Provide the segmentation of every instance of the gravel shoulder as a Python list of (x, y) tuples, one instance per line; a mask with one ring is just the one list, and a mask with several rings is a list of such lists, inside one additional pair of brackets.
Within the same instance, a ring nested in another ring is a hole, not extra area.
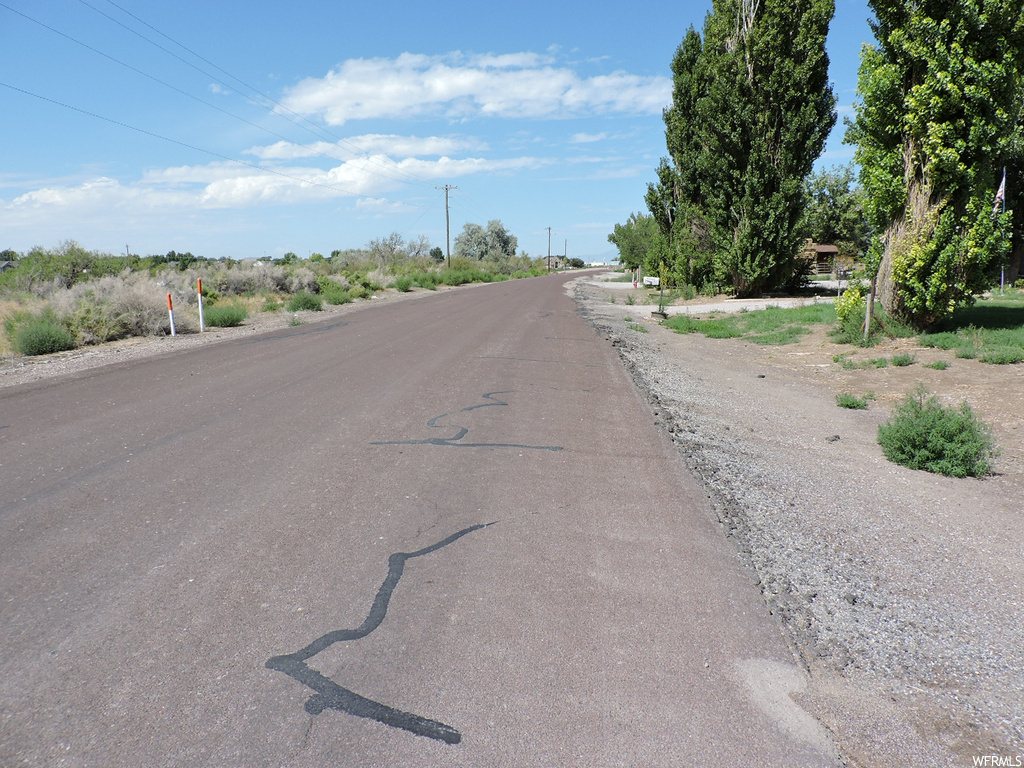
[[(846, 760), (853, 766), (930, 765), (971, 766), (974, 755), (1024, 756), (1024, 556), (1020, 415), (1014, 412), (1024, 380), (1020, 366), (986, 366), (975, 361), (958, 361), (947, 371), (911, 367), (845, 371), (831, 359), (838, 349), (821, 332), (787, 347), (761, 347), (745, 342), (676, 334), (650, 319), (650, 310), (611, 302), (616, 292), (581, 279), (573, 287), (579, 310), (612, 344), (709, 495), (722, 527), (758, 577), (765, 601), (778, 619), (813, 683), (798, 701), (831, 730)], [(896, 402), (920, 380), (945, 401), (967, 400), (992, 425), (1001, 452), (992, 478), (958, 480), (905, 469), (883, 459), (875, 431)], [(870, 388), (879, 396), (865, 412), (838, 408), (834, 397), (843, 390), (862, 395)], [(864, 352), (874, 357), (907, 347), (903, 342)], [(937, 350), (915, 350), (924, 363), (930, 354), (952, 356)]]
[[(812, 681), (797, 701), (830, 729), (848, 764), (863, 768), (901, 764), (967, 766), (979, 755), (1024, 756), (1024, 465), (1024, 415), (1019, 412), (1024, 366), (991, 366), (960, 360), (945, 372), (913, 367), (846, 371), (832, 361), (835, 349), (820, 332), (787, 347), (759, 347), (746, 342), (676, 334), (651, 320), (649, 308), (609, 300), (620, 290), (594, 285), (590, 274), (571, 286), (579, 311), (616, 349), (695, 476), (703, 483), (723, 529), (756, 574), (763, 595)], [(992, 426), (1001, 452), (992, 478), (957, 480), (904, 469), (885, 461), (874, 437), (892, 405), (920, 380), (949, 403), (965, 399)], [(0, 388), (78, 373), (100, 365), (123, 364), (151, 355), (178, 354), (195, 346), (344, 315), (367, 305), (361, 302), (314, 313), (262, 313), (238, 328), (168, 338), (131, 340), (33, 359), (8, 357), (0, 362)], [(834, 396), (843, 390), (862, 395), (870, 389), (878, 395), (866, 412), (837, 408)], [(428, 293), (388, 293), (371, 304), (413, 300)], [(876, 357), (908, 346), (903, 342), (864, 353)], [(947, 352), (913, 349), (922, 363)]]

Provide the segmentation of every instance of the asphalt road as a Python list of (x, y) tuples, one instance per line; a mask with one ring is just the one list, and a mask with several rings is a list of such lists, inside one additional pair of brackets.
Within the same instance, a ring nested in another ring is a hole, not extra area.
[(801, 681), (792, 656), (759, 595), (609, 344), (577, 316), (561, 275), (473, 287), (350, 312), (339, 319), (0, 390), (0, 766), (557, 766), (836, 765), (826, 736), (786, 695)]

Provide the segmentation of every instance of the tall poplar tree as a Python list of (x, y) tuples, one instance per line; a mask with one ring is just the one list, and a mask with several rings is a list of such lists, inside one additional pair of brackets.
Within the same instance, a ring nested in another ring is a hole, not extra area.
[(757, 295), (788, 280), (800, 241), (798, 226), (804, 204), (802, 185), (835, 122), (834, 98), (827, 80), (828, 61), (824, 43), (834, 11), (834, 0), (714, 0), (712, 11), (705, 20), (703, 40), (691, 27), (673, 59), (673, 104), (664, 113), (669, 156), (658, 169), (658, 182), (649, 186), (647, 204), (669, 242), (670, 256), (687, 267), (676, 272), (693, 274), (713, 269), (716, 278), (742, 296)]
[(869, 196), (868, 211), (881, 234), (871, 252), (878, 267), (878, 296), (887, 313), (922, 330), (935, 325), (987, 287), (999, 262), (1007, 256), (1012, 215), (993, 215), (993, 203), (1004, 165), (1012, 156), (1021, 103), (1024, 60), (1024, 19), (1021, 0), (868, 0), (876, 19), (872, 24), (877, 44), (864, 47), (859, 75), (857, 114), (848, 131), (847, 141), (857, 145), (856, 160), (861, 167), (861, 181)]

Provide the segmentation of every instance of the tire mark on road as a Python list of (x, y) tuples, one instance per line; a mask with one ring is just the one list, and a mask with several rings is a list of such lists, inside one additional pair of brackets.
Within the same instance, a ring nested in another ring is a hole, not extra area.
[(428, 427), (438, 429), (457, 429), (455, 436), (446, 438), (435, 438), (383, 441), (372, 441), (370, 445), (430, 445), (479, 448), (484, 447), (507, 448), (535, 450), (544, 450), (556, 452), (563, 450), (563, 446), (544, 446), (498, 443), (469, 443), (459, 442), (470, 432), (467, 427), (456, 425), (441, 425), (436, 422), (455, 414), (468, 412), (481, 408), (495, 406), (508, 406), (507, 402), (499, 400), (494, 396), (507, 393), (509, 391), (497, 391), (483, 394), (483, 399), (491, 401), (463, 408), (453, 413), (447, 413), (431, 418), (427, 423)]
[(362, 639), (379, 627), (385, 618), (393, 592), (402, 576), (407, 560), (435, 552), (468, 534), (495, 523), (473, 525), (457, 532), (434, 544), (411, 553), (396, 552), (390, 556), (388, 573), (378, 591), (366, 620), (357, 629), (340, 629), (325, 634), (295, 653), (272, 657), (264, 664), (267, 668), (283, 672), (316, 692), (305, 703), (305, 710), (314, 716), (329, 708), (356, 716), (375, 720), (380, 723), (451, 744), (459, 744), (462, 735), (455, 728), (440, 722), (399, 710), (359, 695), (335, 682), (307, 665), (306, 661), (336, 643)]

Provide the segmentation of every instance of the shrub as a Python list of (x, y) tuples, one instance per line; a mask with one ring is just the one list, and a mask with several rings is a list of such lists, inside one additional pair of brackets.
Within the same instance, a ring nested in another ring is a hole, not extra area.
[(1015, 364), (1024, 361), (1024, 349), (1014, 346), (997, 346), (982, 351), (978, 357), (981, 362), (992, 364)]
[(991, 462), (996, 453), (989, 426), (978, 419), (965, 401), (958, 408), (944, 407), (935, 396), (928, 397), (928, 390), (920, 384), (915, 391), (907, 395), (888, 422), (879, 426), (878, 441), (887, 459), (903, 466), (955, 477), (982, 476), (991, 471)]
[(848, 392), (838, 393), (836, 399), (837, 405), (843, 408), (861, 410), (867, 408), (868, 404), (866, 398), (860, 398)]
[(916, 357), (910, 353), (900, 353), (893, 356), (891, 360), (891, 365), (898, 367), (906, 367), (912, 365), (916, 362)]
[(852, 283), (834, 303), (836, 314), (840, 324), (846, 324), (848, 319), (852, 319), (862, 327), (865, 314), (864, 289), (858, 280)]
[(205, 324), (212, 327), (232, 327), (239, 326), (248, 317), (248, 313), (245, 307), (237, 304), (224, 304), (210, 307), (204, 310), (204, 316)]
[(413, 279), (407, 276), (403, 276), (396, 279), (393, 286), (400, 292), (410, 292), (413, 286)]
[(74, 349), (76, 344), (73, 334), (59, 323), (51, 312), (44, 312), (40, 314), (25, 316), (8, 323), (8, 330), (14, 350), (21, 355), (30, 356), (47, 354)]
[(944, 360), (940, 360), (926, 365), (924, 367), (933, 369), (938, 370), (946, 370), (949, 366), (948, 362)]
[(320, 296), (314, 295), (304, 291), (300, 291), (291, 298), (288, 304), (288, 309), (293, 312), (304, 311), (322, 311), (323, 300)]

